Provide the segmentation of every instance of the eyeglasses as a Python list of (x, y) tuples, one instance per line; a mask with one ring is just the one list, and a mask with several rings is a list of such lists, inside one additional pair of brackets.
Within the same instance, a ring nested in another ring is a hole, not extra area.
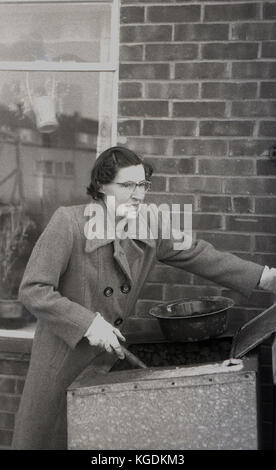
[(122, 188), (131, 193), (134, 193), (137, 187), (141, 190), (146, 192), (150, 190), (151, 186), (151, 182), (146, 180), (137, 183), (133, 182), (116, 182), (112, 183), (115, 184), (119, 185)]

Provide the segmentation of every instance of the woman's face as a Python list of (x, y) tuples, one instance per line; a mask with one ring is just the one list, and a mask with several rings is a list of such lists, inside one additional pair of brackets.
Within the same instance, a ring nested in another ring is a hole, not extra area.
[(134, 185), (137, 183), (141, 183), (145, 182), (145, 172), (143, 164), (126, 167), (119, 169), (114, 179), (111, 183), (102, 185), (102, 191), (104, 194), (104, 198), (106, 201), (107, 196), (114, 196), (115, 200), (115, 208), (118, 216), (123, 216), (131, 213), (133, 218), (138, 212), (140, 203), (143, 202), (145, 195), (145, 189), (142, 184), (140, 187)]

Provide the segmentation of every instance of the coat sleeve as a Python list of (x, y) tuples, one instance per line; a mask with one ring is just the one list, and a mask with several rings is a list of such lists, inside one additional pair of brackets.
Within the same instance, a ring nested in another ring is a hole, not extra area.
[(46, 323), (52, 329), (53, 333), (62, 338), (71, 348), (75, 347), (91, 324), (97, 313), (91, 311), (62, 295), (58, 290), (60, 278), (66, 270), (70, 259), (73, 247), (73, 230), (71, 217), (68, 210), (61, 206), (54, 214), (43, 232), (37, 241), (29, 260), (19, 290), (19, 299), (30, 312), (36, 317)]
[[(174, 240), (170, 238), (171, 239), (158, 241), (157, 248), (157, 259), (164, 263), (187, 271), (239, 292), (244, 295), (249, 296), (260, 280), (264, 267), (251, 261), (246, 261), (228, 252), (223, 252), (216, 249), (209, 243), (203, 240), (187, 243), (187, 240), (183, 239), (183, 246), (188, 245), (188, 248), (182, 250), (174, 249)], [(178, 244), (180, 239), (177, 239)]]

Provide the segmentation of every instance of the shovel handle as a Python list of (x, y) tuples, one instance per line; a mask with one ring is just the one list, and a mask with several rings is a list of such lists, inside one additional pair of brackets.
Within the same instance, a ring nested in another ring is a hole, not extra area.
[(146, 369), (147, 367), (145, 363), (143, 362), (136, 356), (123, 346), (121, 344), (121, 348), (124, 353), (126, 358), (132, 365), (137, 366), (141, 368)]

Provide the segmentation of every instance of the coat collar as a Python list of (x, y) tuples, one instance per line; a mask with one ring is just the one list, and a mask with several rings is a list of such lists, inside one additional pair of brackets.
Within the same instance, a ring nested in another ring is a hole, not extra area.
[[(120, 246), (120, 240), (114, 236), (115, 232), (114, 217), (112, 217), (112, 212), (108, 210), (106, 205), (101, 199), (85, 206), (84, 212), (84, 216), (89, 218), (93, 217), (97, 214), (102, 215), (105, 222), (103, 227), (97, 227), (97, 230), (101, 228), (101, 232), (97, 238), (90, 238), (85, 230), (86, 239), (85, 246), (85, 253), (91, 253), (106, 245), (116, 241), (114, 245), (116, 254), (116, 247)], [(141, 251), (134, 241), (135, 239), (153, 248), (157, 246), (152, 231), (149, 229), (147, 221), (147, 214), (141, 212), (139, 215), (139, 226), (141, 234), (147, 234), (147, 237), (143, 236), (139, 237), (139, 231), (135, 229), (137, 220), (131, 220), (128, 229), (128, 238), (132, 245), (136, 247), (139, 251)], [(89, 225), (86, 226), (88, 229)]]

